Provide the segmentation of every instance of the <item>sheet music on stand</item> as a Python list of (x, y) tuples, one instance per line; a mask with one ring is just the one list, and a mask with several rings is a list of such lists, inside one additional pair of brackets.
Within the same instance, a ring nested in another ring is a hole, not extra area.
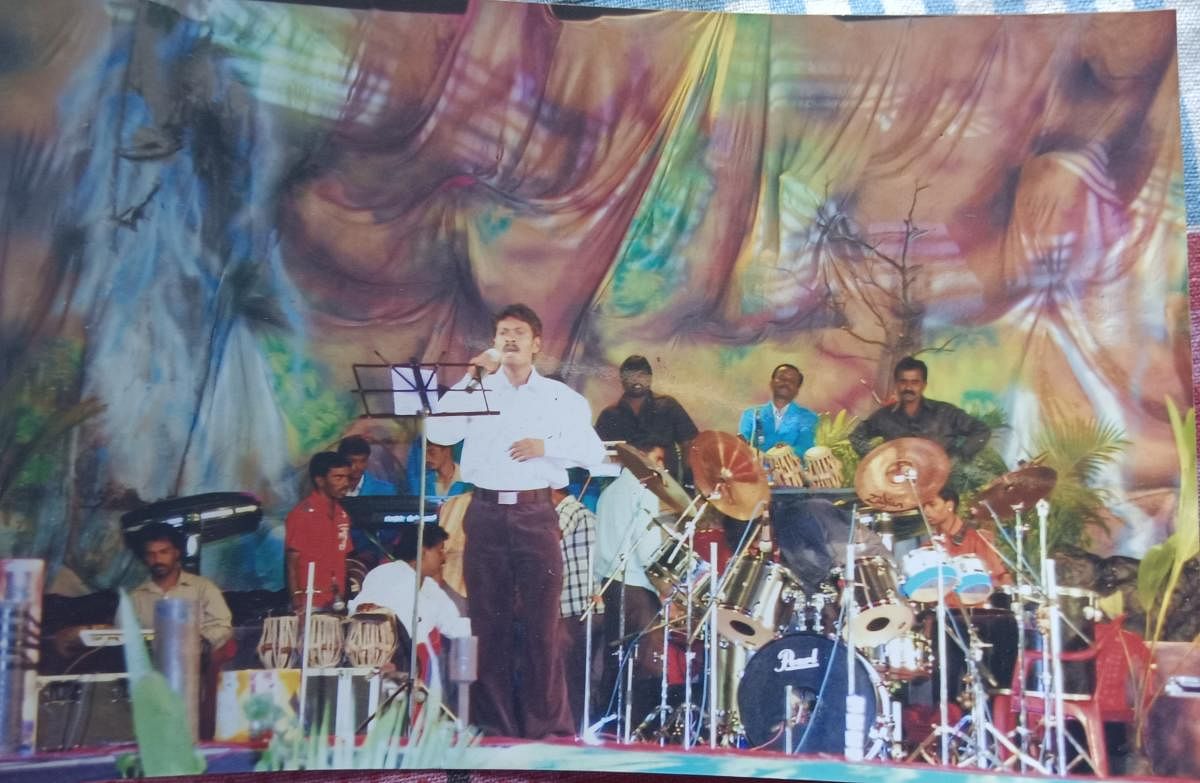
[[(472, 381), (459, 388), (439, 383), (439, 373), (448, 369), (454, 385), (480, 368), (470, 363), (423, 363), (414, 359), (406, 363), (352, 364), (356, 385), (355, 392), (360, 400), (365, 418), (409, 418), (417, 420), (417, 435), (421, 443), (421, 466), (425, 465), (427, 446), (425, 419), (435, 417), (499, 415), (499, 411), (491, 410), (487, 398), (488, 390), (483, 383)], [(417, 557), (414, 570), (413, 609), (408, 628), (414, 629), (410, 653), (409, 670), (415, 678), (417, 670), (417, 642), (418, 614), (425, 524), (418, 524)], [(465, 411), (441, 411), (440, 400), (450, 394), (470, 394), (478, 397), (478, 407)], [(422, 472), (419, 490), (418, 519), (424, 520), (427, 499), (426, 482)], [(407, 725), (411, 731), (413, 699), (407, 702)]]

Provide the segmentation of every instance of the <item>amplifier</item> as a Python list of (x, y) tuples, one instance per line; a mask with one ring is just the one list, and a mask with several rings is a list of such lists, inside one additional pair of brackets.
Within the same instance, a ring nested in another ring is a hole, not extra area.
[(91, 674), (38, 677), (38, 707), (35, 746), (38, 751), (58, 751), (109, 744), (133, 742), (134, 736), (127, 676), (123, 673), (113, 674)]

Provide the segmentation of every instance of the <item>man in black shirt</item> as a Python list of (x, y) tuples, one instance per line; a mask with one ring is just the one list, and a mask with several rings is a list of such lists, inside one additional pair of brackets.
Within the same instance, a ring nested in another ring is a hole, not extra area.
[(601, 440), (634, 442), (664, 447), (666, 468), (676, 480), (683, 481), (683, 464), (690, 443), (699, 432), (680, 403), (672, 397), (651, 392), (652, 370), (650, 363), (644, 356), (634, 355), (629, 357), (620, 365), (620, 376), (624, 393), (617, 403), (604, 409), (598, 416), (595, 428)]
[(905, 357), (897, 363), (894, 372), (897, 402), (880, 408), (860, 423), (850, 436), (851, 445), (861, 455), (871, 451), (871, 440), (879, 436), (885, 441), (906, 437), (920, 437), (935, 441), (943, 447), (954, 461), (969, 461), (987, 444), (991, 434), (990, 428), (983, 422), (949, 403), (928, 399), (923, 396), (927, 383), (928, 370), (925, 363), (912, 357)]

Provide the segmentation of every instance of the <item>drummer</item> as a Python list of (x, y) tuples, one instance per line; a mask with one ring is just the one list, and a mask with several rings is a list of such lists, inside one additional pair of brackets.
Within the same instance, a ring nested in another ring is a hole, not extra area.
[[(615, 580), (603, 591), (604, 613), (604, 636), (611, 650), (621, 638), (627, 638), (653, 626), (661, 605), (660, 598), (646, 574), (646, 568), (664, 541), (663, 531), (650, 522), (661, 513), (659, 498), (643, 485), (630, 469), (624, 468), (618, 476), (601, 494), (597, 505), (596, 542), (593, 563), (593, 574), (598, 585), (615, 576)], [(634, 714), (638, 720), (658, 702), (661, 667), (655, 666), (654, 654), (662, 648), (661, 630), (643, 635), (638, 642), (638, 656), (634, 663)], [(619, 667), (617, 655), (606, 656), (599, 694), (600, 705), (606, 705), (618, 682)], [(665, 467), (665, 449), (659, 445), (642, 442), (634, 444), (660, 469)]]
[(982, 561), (990, 576), (993, 588), (1012, 584), (1012, 577), (996, 549), (992, 532), (968, 526), (958, 514), (959, 494), (948, 485), (942, 488), (936, 496), (923, 504), (923, 509), (931, 530), (943, 537), (942, 544), (949, 556), (974, 555)]

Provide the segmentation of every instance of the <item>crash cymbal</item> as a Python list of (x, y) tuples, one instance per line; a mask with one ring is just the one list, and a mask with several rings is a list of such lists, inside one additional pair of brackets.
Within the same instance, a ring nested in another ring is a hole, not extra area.
[(617, 460), (626, 468), (648, 489), (652, 492), (671, 510), (676, 514), (682, 514), (691, 503), (691, 499), (687, 493), (665, 468), (660, 467), (638, 449), (624, 442), (615, 444)]
[(987, 506), (1001, 519), (1011, 518), (1014, 514), (1014, 506), (1028, 509), (1040, 500), (1048, 497), (1055, 487), (1057, 479), (1056, 471), (1044, 465), (1029, 465), (997, 477), (980, 491), (970, 509), (970, 514), (978, 520), (983, 521), (992, 518)]
[[(879, 510), (894, 513), (913, 509), (935, 496), (945, 483), (950, 471), (950, 460), (943, 448), (935, 442), (924, 438), (906, 437), (885, 442), (862, 458), (857, 468), (854, 485), (860, 500)], [(909, 482), (911, 476), (916, 492)]]
[(735, 519), (748, 520), (767, 509), (770, 497), (770, 489), (761, 465), (748, 445), (735, 435), (714, 431), (704, 431), (693, 440), (688, 457), (696, 487), (718, 510)]

